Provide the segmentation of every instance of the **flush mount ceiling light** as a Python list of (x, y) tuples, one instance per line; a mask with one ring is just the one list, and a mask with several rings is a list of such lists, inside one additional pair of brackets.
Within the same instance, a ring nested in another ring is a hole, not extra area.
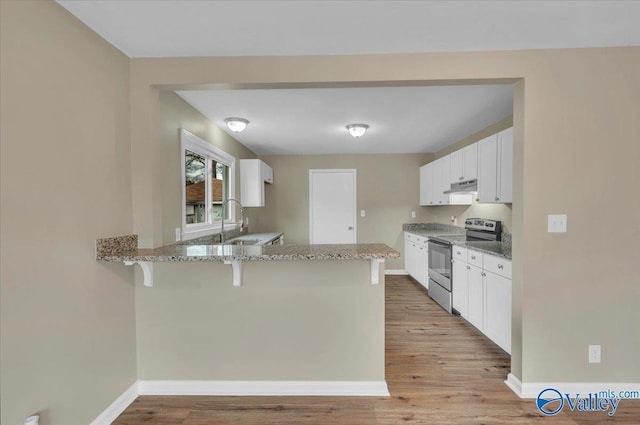
[(349, 132), (354, 138), (358, 138), (364, 135), (369, 127), (368, 125), (364, 124), (350, 124), (346, 126), (346, 127)]
[(242, 118), (233, 117), (229, 118), (226, 118), (224, 121), (229, 129), (234, 132), (239, 133), (245, 130), (249, 123), (249, 121)]

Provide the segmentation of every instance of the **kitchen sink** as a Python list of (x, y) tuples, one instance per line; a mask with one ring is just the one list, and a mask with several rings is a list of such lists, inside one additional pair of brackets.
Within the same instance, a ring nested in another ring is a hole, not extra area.
[(259, 244), (260, 240), (258, 239), (235, 239), (222, 243), (225, 245), (254, 245)]

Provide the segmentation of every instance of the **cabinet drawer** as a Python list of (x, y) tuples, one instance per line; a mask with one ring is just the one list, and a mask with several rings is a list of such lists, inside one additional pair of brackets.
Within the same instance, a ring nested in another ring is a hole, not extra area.
[(459, 247), (454, 245), (452, 248), (452, 254), (453, 258), (464, 262), (468, 262), (468, 250), (465, 248)]
[(472, 265), (474, 265), (481, 268), (483, 267), (483, 254), (479, 252), (471, 250), (468, 250), (467, 259), (468, 263)]
[(408, 232), (405, 232), (405, 240), (412, 241), (410, 242), (415, 242), (416, 240), (416, 235), (413, 234)]
[(418, 244), (422, 245), (426, 248), (428, 245), (428, 238), (423, 236), (415, 236), (415, 240)]
[(511, 261), (504, 258), (490, 255), (484, 255), (484, 268), (486, 271), (494, 273), (504, 277), (510, 279), (512, 278), (512, 274)]

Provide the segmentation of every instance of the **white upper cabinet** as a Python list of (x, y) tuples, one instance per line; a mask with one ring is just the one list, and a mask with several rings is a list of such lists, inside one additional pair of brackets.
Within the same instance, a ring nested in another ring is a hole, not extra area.
[(450, 174), (449, 183), (458, 183), (464, 181), (472, 180), (477, 178), (478, 156), (478, 144), (475, 143), (450, 154)]
[(435, 180), (435, 196), (438, 205), (445, 205), (449, 204), (449, 195), (446, 195), (442, 192), (449, 190), (450, 186), (449, 179), (446, 177), (450, 175), (450, 166), (451, 162), (450, 154), (435, 161), (435, 174), (436, 172)]
[(498, 134), (498, 162), (499, 166), (498, 169), (497, 192), (498, 202), (503, 203), (513, 203), (513, 128), (510, 128), (499, 133)]
[(420, 167), (420, 206), (449, 205), (471, 205), (472, 201), (472, 194), (444, 194), (444, 192), (450, 189), (451, 161), (452, 161), (451, 154)]
[(497, 134), (486, 138), (478, 142), (478, 200), (482, 203), (511, 203), (513, 198), (512, 193), (513, 181), (513, 130), (510, 128)]
[(240, 162), (241, 201), (243, 207), (263, 207), (265, 204), (265, 183), (273, 184), (273, 169), (261, 160), (257, 159), (242, 159)]
[(421, 166), (420, 169), (420, 205), (423, 206), (433, 205), (433, 184), (434, 168), (432, 163)]
[(477, 179), (478, 171), (478, 143), (473, 144), (468, 146), (463, 149), (464, 168), (463, 181)]
[(478, 174), (478, 201), (482, 203), (495, 203), (497, 196), (497, 135), (492, 135), (478, 142), (478, 161), (479, 165)]

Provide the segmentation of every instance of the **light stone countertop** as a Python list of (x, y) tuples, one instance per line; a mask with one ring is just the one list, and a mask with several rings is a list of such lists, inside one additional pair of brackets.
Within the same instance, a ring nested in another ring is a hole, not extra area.
[[(268, 261), (291, 260), (362, 260), (396, 258), (400, 258), (400, 253), (382, 243), (352, 244), (320, 245), (182, 245), (176, 244), (153, 249), (145, 249), (133, 248), (131, 239), (131, 235), (123, 236), (129, 243), (118, 249), (118, 244), (113, 242), (115, 238), (108, 238), (111, 247), (115, 245), (116, 249), (101, 249), (104, 240), (97, 240), (97, 261), (123, 261), (178, 262), (185, 261)], [(135, 242), (137, 246), (137, 236)]]
[(465, 248), (500, 257), (510, 260), (512, 259), (511, 244), (500, 241), (456, 241), (453, 245)]
[[(452, 239), (453, 245), (475, 250), (488, 254), (505, 258), (510, 260), (512, 259), (511, 242), (511, 235), (503, 233), (503, 241), (460, 241), (456, 239)], [(465, 228), (446, 224), (434, 223), (412, 223), (403, 225), (403, 230), (410, 233), (425, 237), (444, 237), (465, 234)]]

